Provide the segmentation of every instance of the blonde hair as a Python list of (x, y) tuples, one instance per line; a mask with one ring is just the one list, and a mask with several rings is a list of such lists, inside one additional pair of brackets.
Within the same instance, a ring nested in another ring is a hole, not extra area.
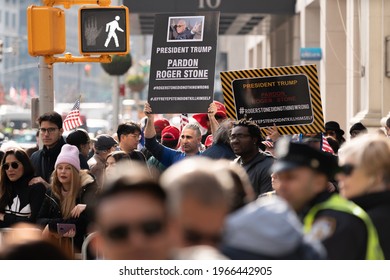
[(62, 193), (63, 185), (58, 179), (57, 173), (57, 169), (53, 170), (52, 177), (51, 190), (55, 197), (59, 199), (60, 203), (61, 211), (63, 218), (70, 218), (70, 214), (72, 210), (76, 205), (76, 199), (79, 193), (81, 183), (79, 171), (70, 164), (72, 171), (71, 182), (71, 186), (69, 191), (69, 195), (65, 196)]
[(338, 155), (341, 162), (346, 161), (346, 159), (352, 159), (356, 163), (356, 167), (360, 168), (370, 177), (380, 176), (387, 189), (390, 189), (390, 140), (384, 136), (373, 134), (366, 134), (355, 138), (343, 145), (339, 151)]

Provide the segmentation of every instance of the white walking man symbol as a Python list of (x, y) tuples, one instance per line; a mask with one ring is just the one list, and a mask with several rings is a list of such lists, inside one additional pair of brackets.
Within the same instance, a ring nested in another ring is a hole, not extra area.
[(120, 28), (118, 22), (120, 19), (119, 15), (118, 17), (117, 15), (114, 20), (106, 24), (106, 31), (104, 32), (108, 32), (108, 36), (105, 42), (104, 46), (107, 48), (112, 38), (114, 38), (115, 43), (116, 47), (119, 47), (118, 36), (117, 38), (116, 30), (121, 31), (119, 32), (124, 32), (124, 30)]

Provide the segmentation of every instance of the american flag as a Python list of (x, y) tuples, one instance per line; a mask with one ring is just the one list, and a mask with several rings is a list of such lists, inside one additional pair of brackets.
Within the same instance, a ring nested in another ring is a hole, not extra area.
[(186, 114), (182, 113), (180, 117), (180, 131), (182, 131), (185, 125), (189, 123), (189, 121), (188, 114)]
[(73, 129), (79, 126), (83, 125), (82, 121), (80, 117), (80, 99), (77, 99), (72, 109), (68, 114), (64, 120), (63, 123), (63, 127), (65, 131), (68, 131)]
[(322, 151), (327, 152), (333, 154), (334, 154), (334, 152), (329, 143), (324, 135), (322, 135)]

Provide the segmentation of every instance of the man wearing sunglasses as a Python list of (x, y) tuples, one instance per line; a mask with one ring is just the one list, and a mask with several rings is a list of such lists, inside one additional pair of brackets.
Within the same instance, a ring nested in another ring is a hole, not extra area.
[(35, 175), (38, 176), (31, 180), (30, 184), (43, 183), (48, 189), (50, 181), (50, 177), (54, 169), (54, 165), (63, 145), (66, 144), (62, 136), (63, 133), (62, 122), (63, 124), (61, 115), (53, 111), (54, 112), (49, 112), (42, 115), (38, 118), (39, 128), (39, 133), (41, 140), (43, 144), (43, 148), (35, 152), (31, 156), (31, 160), (35, 169)]
[[(383, 255), (380, 247), (376, 231), (366, 212), (354, 203), (340, 197), (338, 193), (329, 193), (328, 188), (328, 181), (334, 177), (335, 173), (339, 170), (336, 157), (304, 144), (291, 142), (287, 139), (278, 140), (276, 148), (276, 155), (278, 159), (272, 167), (272, 172), (278, 176), (278, 194), (287, 201), (302, 219), (305, 230), (311, 238), (321, 241), (327, 251), (327, 258), (336, 260), (345, 259), (349, 260), (362, 259), (383, 259)], [(347, 169), (341, 171), (347, 173)]]
[(198, 32), (201, 25), (200, 21), (196, 23), (192, 29), (190, 29), (187, 27), (187, 23), (184, 19), (180, 19), (176, 25), (174, 27), (175, 31), (175, 39), (178, 40), (188, 40), (193, 39), (196, 33)]
[(168, 221), (166, 205), (166, 194), (159, 184), (151, 179), (148, 170), (143, 166), (140, 170), (127, 171), (128, 175), (122, 176), (117, 179), (113, 180), (111, 184), (106, 187), (98, 197), (94, 213), (95, 218), (96, 242), (91, 244), (99, 244), (99, 250), (104, 259), (119, 260), (162, 260), (170, 258), (170, 244), (168, 236)]

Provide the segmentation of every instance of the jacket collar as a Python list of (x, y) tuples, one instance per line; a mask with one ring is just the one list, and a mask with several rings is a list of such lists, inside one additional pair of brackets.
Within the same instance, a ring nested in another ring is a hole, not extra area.
[(352, 199), (353, 203), (354, 202), (366, 210), (371, 209), (384, 204), (390, 205), (390, 191), (384, 191), (382, 192), (378, 192), (366, 194)]
[(53, 148), (50, 148), (50, 149), (45, 146), (43, 146), (43, 150), (44, 154), (59, 154), (63, 145), (66, 144), (66, 143), (63, 137), (61, 136), (59, 140), (57, 142)]

